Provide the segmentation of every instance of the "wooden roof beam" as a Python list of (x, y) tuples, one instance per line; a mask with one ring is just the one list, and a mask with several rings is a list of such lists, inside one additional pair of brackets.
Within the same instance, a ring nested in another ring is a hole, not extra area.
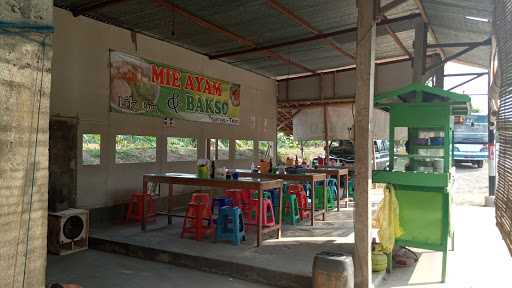
[(124, 2), (127, 0), (105, 0), (101, 1), (102, 0), (98, 1), (90, 2), (84, 4), (78, 5), (69, 9), (74, 17), (77, 17), (87, 12), (88, 12), (106, 7), (116, 3)]
[(381, 6), (379, 12), (382, 14), (384, 14), (388, 12), (398, 6), (408, 1), (409, 0), (395, 0), (388, 3), (383, 6)]
[[(307, 30), (311, 32), (316, 35), (322, 34), (322, 32), (314, 27), (307, 21), (280, 3), (276, 0), (267, 0), (267, 3), (273, 8)], [(344, 49), (338, 46), (333, 40), (328, 38), (324, 38), (323, 40), (326, 44), (331, 47), (337, 51), (341, 54), (353, 60), (355, 59), (354, 55), (353, 55)]]
[[(400, 39), (390, 26), (390, 25), (386, 23), (384, 26), (388, 32), (389, 34), (400, 49), (407, 55), (409, 59), (412, 59), (413, 57), (409, 50), (408, 50)], [(383, 18), (383, 20), (387, 20), (387, 18), (386, 16), (382, 16)]]
[[(209, 56), (210, 59), (217, 59), (252, 53), (270, 49), (280, 48), (324, 39), (336, 36), (338, 37), (338, 42), (347, 43), (355, 42), (356, 38), (357, 26), (326, 33), (322, 33), (294, 40), (266, 45), (263, 45), (251, 48), (228, 52), (222, 52)], [(387, 23), (396, 32), (407, 31), (412, 29), (411, 21), (419, 18), (421, 14), (415, 13), (409, 15), (383, 20), (378, 23), (377, 36), (385, 35), (388, 32), (380, 27)]]
[[(220, 26), (193, 14), (192, 13), (173, 3), (163, 0), (153, 0), (154, 3), (165, 8), (170, 11), (173, 11), (191, 20), (197, 24), (203, 27), (212, 31), (217, 32), (223, 35), (228, 38), (233, 40), (245, 46), (252, 47), (250, 48), (256, 47), (256, 44), (252, 41), (244, 37), (233, 32), (227, 30)], [(293, 61), (284, 57), (278, 53), (273, 51), (269, 49), (262, 50), (271, 57), (285, 64), (292, 65), (304, 71), (311, 73), (315, 73), (316, 71)]]
[[(414, 0), (419, 10), (424, 23), (426, 23), (427, 26), (430, 34), (435, 43), (436, 44), (440, 43), (440, 42), (437, 37), (437, 36), (433, 30), (428, 17), (426, 13), (426, 11), (423, 5), (421, 0)], [(443, 48), (438, 48), (439, 53), (441, 54), (442, 58), (446, 58), (447, 57), (445, 52)]]

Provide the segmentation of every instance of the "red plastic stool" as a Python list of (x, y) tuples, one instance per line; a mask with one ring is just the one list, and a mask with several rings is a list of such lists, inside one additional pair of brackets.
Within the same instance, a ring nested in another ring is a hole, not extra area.
[(294, 184), (290, 184), (288, 188), (288, 193), (296, 195), (297, 200), (299, 209), (299, 215), (301, 220), (307, 219), (310, 218), (311, 212), (308, 208), (308, 201), (307, 194), (304, 190), (303, 186), (301, 185)]
[(224, 195), (232, 199), (232, 203), (233, 207), (240, 207), (243, 205), (242, 200), (243, 197), (242, 192), (244, 190), (240, 189), (226, 189), (228, 190), (224, 190)]
[[(273, 211), (272, 201), (269, 199), (263, 199), (262, 201), (264, 216), (262, 219), (262, 224), (265, 226), (274, 226), (275, 224), (274, 209)], [(246, 217), (247, 219), (247, 224), (254, 225), (258, 225), (258, 213), (259, 215), (258, 206), (258, 199), (251, 199), (249, 203), (248, 212)]]
[(148, 213), (146, 214), (147, 218), (146, 219), (155, 217), (156, 215), (155, 201), (151, 194), (145, 194), (141, 192), (136, 192), (131, 194), (131, 199), (130, 197), (126, 218), (126, 222), (127, 222), (133, 219), (136, 223), (140, 223), (142, 219), (143, 215), (143, 206), (144, 202), (142, 201), (148, 200)]
[(183, 223), (181, 237), (182, 238), (187, 234), (193, 234), (195, 240), (200, 240), (205, 237), (213, 233), (214, 231), (213, 221), (211, 211), (211, 205), (208, 193), (194, 193), (192, 196), (191, 202), (188, 203), (185, 217)]

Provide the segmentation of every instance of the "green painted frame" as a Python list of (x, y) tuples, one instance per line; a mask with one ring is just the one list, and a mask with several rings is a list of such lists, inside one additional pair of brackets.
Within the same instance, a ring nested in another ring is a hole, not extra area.
[[(379, 108), (390, 113), (389, 136), (389, 144), (391, 148), (389, 153), (390, 163), (389, 171), (373, 171), (373, 183), (385, 183), (394, 185), (400, 211), (400, 222), (405, 233), (395, 240), (395, 245), (407, 246), (443, 252), (442, 269), (442, 282), (445, 282), (448, 250), (448, 238), (454, 239), (450, 221), (452, 167), (453, 141), (453, 115), (465, 115), (469, 113), (471, 106), (469, 96), (455, 93), (419, 84), (412, 84), (396, 90), (379, 95), (375, 97), (375, 107)], [(443, 172), (393, 171), (395, 157), (421, 158), (418, 154), (418, 149), (431, 149), (443, 149)], [(408, 127), (408, 136), (411, 154), (395, 156), (395, 127)], [(444, 138), (443, 146), (433, 146), (417, 145), (416, 141), (419, 131), (440, 131)], [(389, 254), (388, 271), (391, 271), (392, 258)]]

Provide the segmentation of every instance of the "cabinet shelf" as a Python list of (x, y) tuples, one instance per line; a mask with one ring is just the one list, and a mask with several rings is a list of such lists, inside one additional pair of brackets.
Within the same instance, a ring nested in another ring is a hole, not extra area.
[(394, 157), (401, 158), (406, 158), (423, 159), (443, 159), (446, 157), (444, 156), (433, 156), (425, 155), (413, 154), (409, 154), (405, 155), (395, 154)]
[(444, 149), (444, 146), (442, 145), (422, 145), (414, 144), (414, 146), (418, 149)]

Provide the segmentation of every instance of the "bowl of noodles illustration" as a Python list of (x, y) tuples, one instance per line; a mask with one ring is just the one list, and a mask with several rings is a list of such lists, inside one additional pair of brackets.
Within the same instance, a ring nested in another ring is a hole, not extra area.
[(160, 87), (151, 81), (151, 64), (148, 63), (141, 59), (112, 51), (111, 58), (110, 100), (112, 106), (121, 111), (131, 113), (140, 113), (147, 112), (151, 107), (155, 107), (155, 105), (160, 93)]

